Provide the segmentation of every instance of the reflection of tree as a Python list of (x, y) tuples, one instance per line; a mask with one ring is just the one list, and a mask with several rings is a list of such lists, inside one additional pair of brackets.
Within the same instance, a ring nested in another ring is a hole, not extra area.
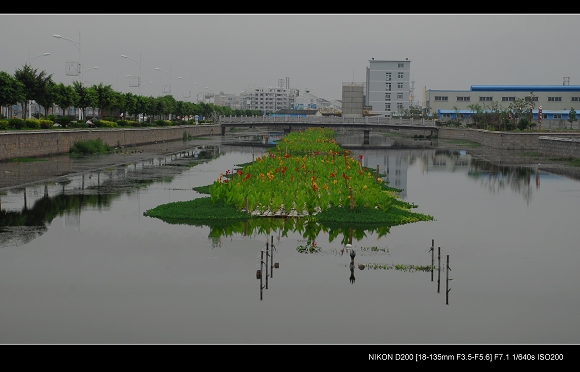
[(0, 226), (44, 226), (49, 223), (56, 217), (68, 211), (75, 210), (79, 210), (84, 206), (109, 207), (114, 197), (106, 194), (90, 195), (69, 195), (61, 194), (54, 197), (44, 197), (36, 201), (32, 208), (23, 208), (21, 212), (9, 211), (0, 211)]
[(482, 185), (488, 189), (493, 194), (509, 186), (513, 192), (522, 194), (528, 205), (531, 200), (532, 194), (532, 188), (530, 184), (531, 175), (534, 171), (530, 168), (510, 166), (503, 166), (480, 160), (472, 160), (470, 164), (470, 168), (468, 172), (468, 177), (480, 180)]
[(329, 237), (329, 242), (332, 242), (340, 236), (342, 246), (349, 243), (352, 229), (352, 239), (359, 241), (367, 237), (367, 234), (377, 233), (379, 238), (387, 235), (390, 231), (390, 227), (383, 224), (378, 224), (374, 226), (368, 224), (360, 225), (349, 223), (320, 223), (302, 218), (271, 218), (261, 217), (244, 220), (231, 221), (225, 220), (194, 220), (163, 218), (159, 218), (168, 223), (203, 227), (206, 226), (210, 228), (209, 237), (214, 241), (222, 237), (229, 237), (239, 234), (247, 236), (258, 235), (264, 235), (269, 236), (275, 233), (283, 237), (287, 237), (289, 233), (298, 233), (305, 239), (311, 241), (318, 240), (319, 233), (323, 232), (327, 233)]

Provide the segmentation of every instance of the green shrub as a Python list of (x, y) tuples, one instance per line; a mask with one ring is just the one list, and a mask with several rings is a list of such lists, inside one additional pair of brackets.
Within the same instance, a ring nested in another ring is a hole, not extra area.
[(49, 129), (53, 127), (54, 123), (52, 120), (48, 120), (44, 119), (42, 120), (40, 120), (40, 128), (45, 129)]
[(137, 121), (130, 121), (129, 124), (133, 127), (141, 127), (141, 123)]
[(48, 115), (47, 119), (53, 121), (51, 122), (56, 122), (56, 116), (52, 114)]
[(0, 130), (4, 130), (8, 129), (9, 125), (9, 120), (5, 119), (1, 119), (3, 120), (0, 120)]
[(25, 125), (25, 120), (18, 118), (14, 118), (9, 120), (9, 127), (15, 129), (22, 129)]
[(113, 150), (108, 144), (104, 143), (101, 138), (98, 138), (94, 140), (78, 141), (70, 148), (70, 153), (81, 155), (98, 154), (105, 153), (109, 153)]
[(58, 118), (58, 122), (60, 123), (63, 128), (69, 126), (72, 120), (68, 117), (66, 116), (62, 116)]
[(100, 127), (111, 128), (117, 127), (117, 123), (113, 122), (114, 121), (102, 120), (94, 120), (94, 123), (96, 127)]
[(517, 127), (517, 128), (523, 131), (524, 130), (529, 126), (529, 121), (527, 119), (523, 118), (518, 122)]
[(116, 123), (118, 126), (124, 127), (128, 125), (128, 121), (126, 120), (117, 120)]
[(165, 126), (170, 125), (171, 122), (168, 120), (164, 120), (158, 119), (160, 120), (155, 120), (155, 124), (158, 126)]
[(26, 127), (32, 129), (39, 129), (40, 127), (40, 121), (37, 119), (26, 119)]

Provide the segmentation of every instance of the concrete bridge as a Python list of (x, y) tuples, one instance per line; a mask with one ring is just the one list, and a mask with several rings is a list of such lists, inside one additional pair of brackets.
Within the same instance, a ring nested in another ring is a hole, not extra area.
[(435, 120), (417, 119), (388, 118), (384, 117), (367, 117), (351, 118), (328, 116), (298, 117), (285, 116), (281, 117), (259, 116), (248, 116), (236, 117), (220, 116), (219, 121), (221, 128), (222, 135), (225, 135), (227, 128), (253, 127), (262, 128), (267, 128), (281, 132), (288, 133), (295, 129), (299, 130), (314, 127), (318, 127), (348, 130), (350, 133), (359, 131), (365, 134), (365, 143), (368, 143), (368, 138), (371, 131), (399, 131), (403, 132), (407, 135), (421, 135), (425, 137), (436, 137), (438, 133), (438, 127), (435, 126)]

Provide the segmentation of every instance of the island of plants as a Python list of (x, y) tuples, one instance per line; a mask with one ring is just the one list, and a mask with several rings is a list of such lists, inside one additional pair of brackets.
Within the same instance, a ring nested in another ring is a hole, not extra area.
[(354, 159), (351, 152), (340, 147), (334, 139), (334, 131), (326, 128), (311, 128), (301, 132), (293, 132), (284, 136), (273, 150), (249, 163), (237, 165), (236, 169), (224, 171), (211, 185), (194, 189), (201, 193), (209, 193), (209, 197), (201, 197), (189, 201), (164, 204), (144, 212), (145, 216), (158, 218), (170, 223), (197, 225), (208, 225), (219, 230), (209, 235), (228, 234), (256, 229), (260, 232), (269, 232), (273, 230), (297, 230), (303, 232), (304, 236), (314, 239), (320, 230), (335, 230), (331, 237), (343, 233), (354, 228), (359, 231), (376, 229), (382, 236), (389, 232), (389, 227), (413, 222), (434, 220), (433, 216), (411, 211), (418, 206), (401, 200), (398, 193), (402, 190), (390, 187), (374, 170), (361, 166), (362, 155)]

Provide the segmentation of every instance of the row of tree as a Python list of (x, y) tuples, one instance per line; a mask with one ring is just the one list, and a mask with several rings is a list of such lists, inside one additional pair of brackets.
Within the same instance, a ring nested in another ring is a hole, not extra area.
[(28, 63), (21, 68), (16, 70), (13, 76), (0, 70), (0, 107), (10, 106), (20, 104), (22, 108), (22, 119), (26, 118), (28, 114), (28, 103), (35, 100), (44, 110), (44, 117), (48, 116), (50, 108), (57, 106), (63, 110), (64, 115), (70, 114), (70, 107), (81, 109), (84, 117), (87, 108), (100, 111), (126, 113), (128, 118), (136, 118), (142, 115), (151, 119), (165, 119), (171, 116), (192, 116), (196, 115), (210, 119), (220, 115), (230, 116), (259, 115), (263, 113), (259, 110), (239, 110), (204, 102), (196, 103), (175, 100), (172, 95), (157, 97), (136, 95), (130, 92), (124, 93), (113, 90), (110, 85), (99, 84), (86, 87), (82, 82), (74, 81), (72, 85), (54, 82), (51, 74), (32, 68)]

